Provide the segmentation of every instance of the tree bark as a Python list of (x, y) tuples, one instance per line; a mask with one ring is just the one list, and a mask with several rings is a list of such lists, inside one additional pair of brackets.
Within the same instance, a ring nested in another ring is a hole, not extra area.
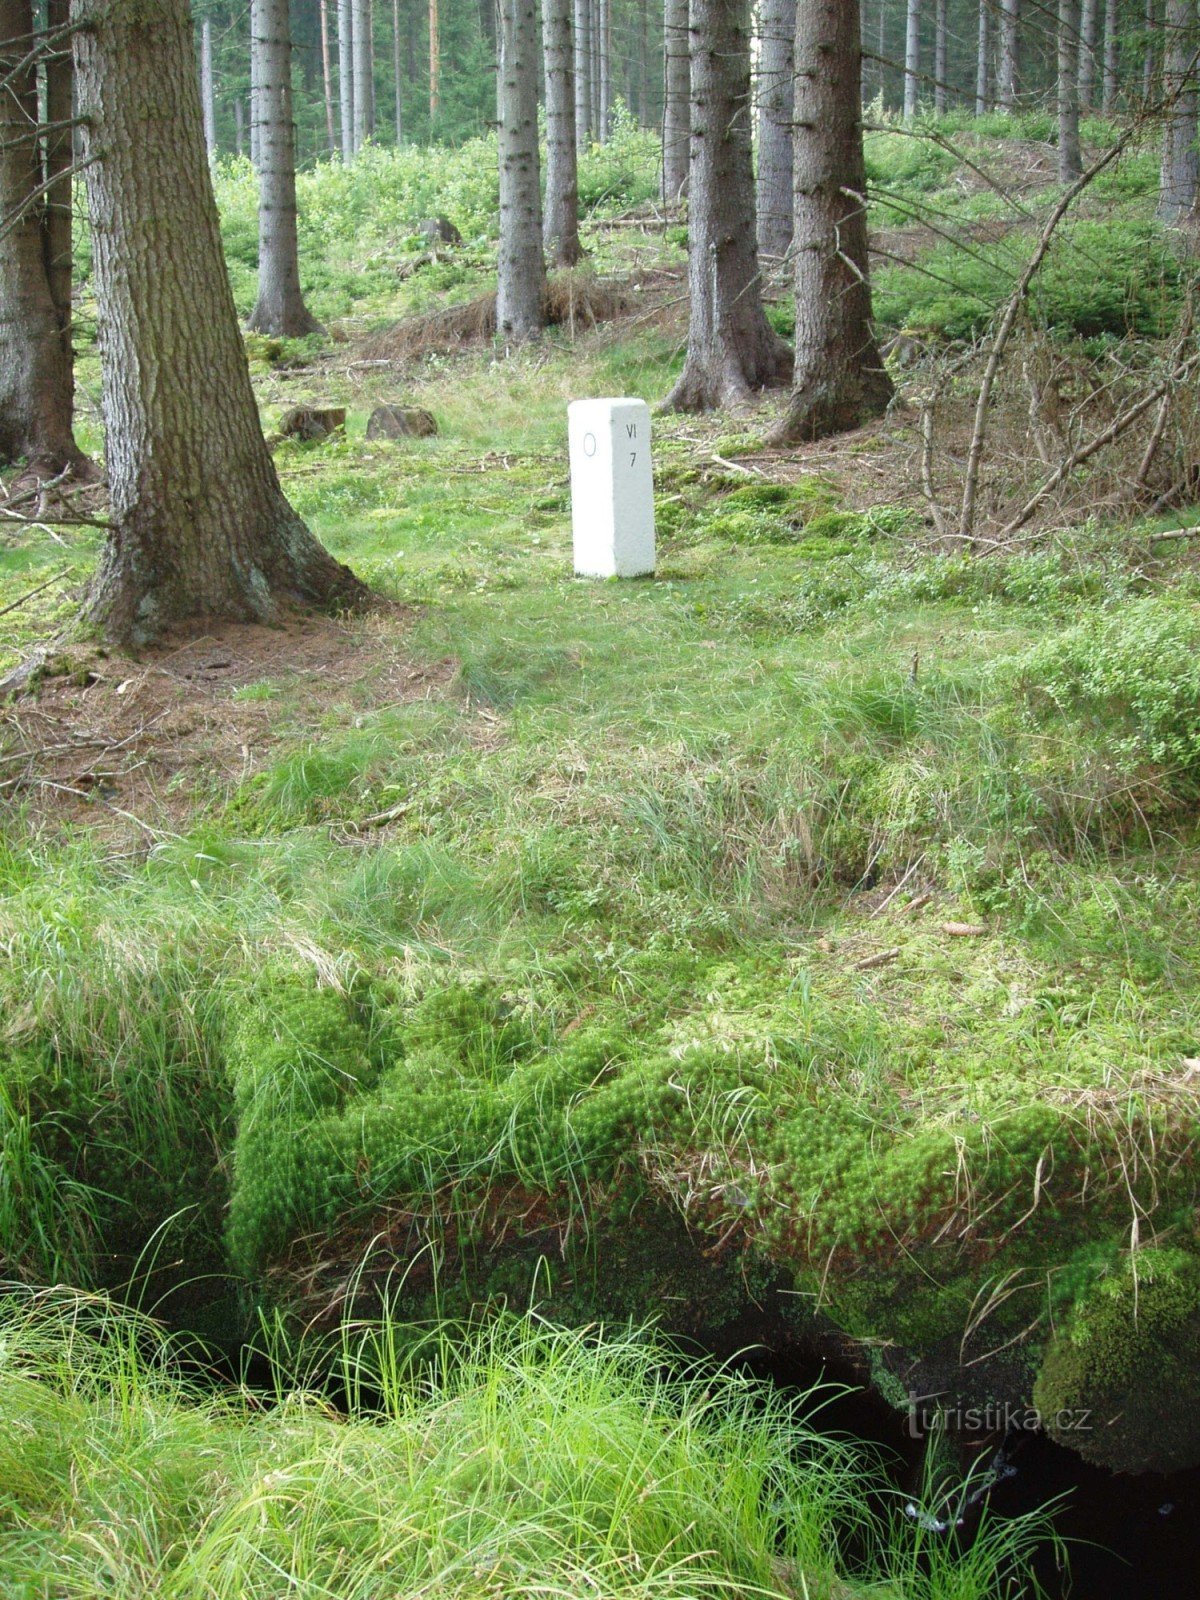
[(907, 0), (906, 21), (904, 100), (903, 116), (910, 123), (915, 117), (918, 110), (920, 87), (921, 0)]
[(611, 130), (612, 94), (612, 29), (611, 0), (597, 0), (598, 16), (598, 60), (599, 72), (598, 107), (599, 113), (598, 128), (600, 143), (606, 143)]
[(73, 0), (74, 43), (93, 249), (113, 526), (93, 586), (88, 612), (115, 642), (143, 644), (175, 625), (217, 618), (275, 621), (292, 606), (342, 607), (364, 603), (368, 591), (319, 545), (285, 499), (261, 430), (223, 257), (210, 173), (204, 155), (200, 104), (187, 0)]
[(1058, 182), (1067, 187), (1082, 175), (1082, 154), (1080, 140), (1080, 108), (1077, 77), (1080, 45), (1080, 0), (1059, 0), (1057, 50)]
[(338, 71), (342, 158), (347, 165), (352, 159), (355, 151), (354, 73), (354, 34), (352, 0), (338, 0), (337, 12), (338, 22)]
[(688, 181), (691, 65), (688, 23), (688, 0), (664, 0), (664, 104), (663, 127), (663, 198), (665, 203), (674, 204), (686, 193)]
[(980, 117), (985, 116), (990, 106), (990, 92), (991, 0), (979, 0), (976, 70), (975, 105), (975, 116)]
[(356, 153), (373, 135), (373, 43), (371, 20), (370, 0), (351, 0), (353, 29), (354, 149)]
[(1118, 89), (1118, 66), (1119, 32), (1118, 0), (1106, 0), (1103, 69), (1102, 115), (1110, 117), (1116, 109)]
[(201, 83), (205, 145), (210, 162), (216, 158), (216, 135), (215, 96), (211, 17), (205, 16), (202, 21), (201, 36)]
[(1078, 91), (1081, 110), (1090, 111), (1094, 108), (1097, 73), (1097, 55), (1099, 15), (1099, 0), (1082, 0), (1079, 29)]
[(318, 0), (319, 10), (323, 91), (326, 122), (327, 145), (331, 157), (337, 153), (337, 140), (334, 111), (328, 9), (328, 0)]
[(1169, 224), (1177, 224), (1191, 216), (1196, 203), (1200, 161), (1197, 151), (1197, 97), (1195, 76), (1197, 41), (1195, 0), (1167, 0), (1164, 16), (1162, 91), (1166, 107), (1162, 155), (1159, 218)]
[(749, 110), (750, 92), (749, 18), (747, 0), (692, 0), (690, 19), (691, 111), (689, 182), (689, 331), (684, 370), (665, 404), (666, 409), (693, 411), (748, 406), (757, 390), (787, 380), (791, 353), (768, 323), (762, 305), (755, 222)]
[(498, 125), (500, 193), (500, 235), (498, 265), (497, 327), (500, 338), (521, 341), (537, 334), (544, 327), (545, 267), (542, 245), (537, 112), (537, 0), (501, 0), (499, 15)]
[(1001, 111), (1012, 112), (1016, 106), (1019, 84), (1019, 46), (1020, 0), (1000, 0), (999, 37), (999, 55), (997, 77), (998, 101)]
[(934, 108), (937, 115), (944, 115), (947, 109), (948, 97), (948, 0), (936, 0), (935, 11), (934, 92)]
[(248, 322), (249, 329), (280, 337), (300, 337), (322, 330), (304, 303), (299, 276), (289, 0), (251, 0), (251, 23), (258, 66), (252, 115), (257, 128), (260, 159), (259, 244), (259, 283), (256, 303)]
[(796, 33), (795, 164), (795, 272), (796, 338), (794, 386), (788, 410), (776, 436), (780, 443), (811, 439), (853, 428), (885, 409), (894, 393), (874, 338), (869, 281), (861, 107), (858, 89), (861, 50), (858, 8), (835, 0), (800, 0)]
[(793, 194), (792, 147), (793, 74), (796, 0), (761, 0), (759, 21), (757, 224), (759, 257), (783, 261), (791, 247)]
[[(64, 39), (45, 64), (47, 126), (43, 143), (47, 187), (43, 216), (43, 238), (47, 277), (69, 363), (73, 363), (72, 338), (74, 123), (72, 55), (69, 37)], [(52, 34), (62, 33), (69, 25), (70, 0), (46, 0), (47, 25)]]
[(395, 131), (397, 148), (404, 144), (402, 48), (402, 31), (400, 9), (400, 0), (392, 0), (393, 40), (393, 80), (395, 104)]
[(543, 0), (543, 41), (546, 87), (546, 135), (547, 167), (545, 189), (544, 246), (546, 254), (556, 265), (573, 266), (583, 255), (579, 239), (574, 66), (572, 31), (572, 0)]
[[(36, 74), (32, 61), (34, 28), (31, 0), (0, 0), (0, 128), (0, 462), (23, 460), (41, 477), (53, 476), (66, 469), (90, 476), (90, 464), (75, 443), (72, 430), (73, 386), (70, 335), (69, 195), (66, 201), (67, 253), (64, 276), (62, 228), (51, 227), (48, 202), (55, 192), (41, 193), (46, 178), (39, 146)], [(47, 101), (61, 112), (61, 98), (50, 94)], [(189, 65), (195, 69), (189, 40)]]
[(592, 135), (590, 92), (590, 31), (591, 17), (590, 0), (574, 0), (574, 73), (575, 125), (577, 146), (590, 144)]

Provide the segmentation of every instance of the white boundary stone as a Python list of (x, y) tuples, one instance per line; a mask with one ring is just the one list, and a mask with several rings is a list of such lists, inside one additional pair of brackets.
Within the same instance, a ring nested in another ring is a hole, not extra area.
[(574, 568), (577, 575), (603, 578), (644, 576), (655, 571), (655, 538), (650, 411), (645, 402), (627, 397), (572, 401), (567, 409), (572, 500)]

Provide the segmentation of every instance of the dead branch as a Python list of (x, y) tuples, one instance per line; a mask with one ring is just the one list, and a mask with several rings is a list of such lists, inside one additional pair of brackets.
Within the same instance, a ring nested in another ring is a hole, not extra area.
[(74, 569), (68, 566), (23, 595), (0, 609), (0, 617), (8, 615), (22, 607), (32, 599), (71, 573)]

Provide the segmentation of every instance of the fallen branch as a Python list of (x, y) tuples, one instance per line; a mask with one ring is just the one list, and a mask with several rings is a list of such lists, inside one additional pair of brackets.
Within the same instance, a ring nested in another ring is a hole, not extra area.
[(0, 609), (0, 617), (5, 616), (19, 609), (32, 599), (72, 572), (72, 567), (65, 568), (19, 598)]

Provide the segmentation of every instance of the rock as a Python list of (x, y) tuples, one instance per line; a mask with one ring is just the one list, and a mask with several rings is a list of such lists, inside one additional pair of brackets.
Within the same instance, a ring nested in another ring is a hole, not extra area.
[(418, 226), (418, 231), (431, 247), (440, 243), (454, 247), (461, 246), (463, 242), (461, 234), (454, 224), (442, 215), (435, 218), (423, 219)]
[(438, 427), (435, 419), (429, 411), (418, 408), (407, 408), (391, 405), (381, 405), (373, 411), (367, 425), (366, 436), (368, 440), (394, 440), (407, 437), (423, 438), (437, 435)]
[(321, 407), (297, 406), (287, 411), (279, 422), (278, 438), (298, 438), (306, 440), (317, 440), (324, 439), (337, 430), (344, 429), (347, 414), (345, 407)]

